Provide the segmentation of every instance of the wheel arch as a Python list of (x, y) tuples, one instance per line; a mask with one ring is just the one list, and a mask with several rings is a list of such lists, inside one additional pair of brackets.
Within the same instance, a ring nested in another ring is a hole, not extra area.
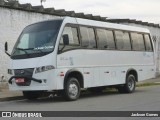
[(77, 78), (77, 79), (79, 83), (81, 88), (84, 88), (84, 79), (82, 74), (79, 70), (75, 69), (70, 69), (72, 70), (68, 70), (65, 75), (64, 80), (64, 87), (69, 77), (73, 77)]
[(136, 70), (132, 68), (130, 70), (129, 68), (126, 74), (126, 79), (127, 81), (127, 76), (130, 74), (134, 75), (136, 79), (136, 82), (138, 82), (138, 74)]

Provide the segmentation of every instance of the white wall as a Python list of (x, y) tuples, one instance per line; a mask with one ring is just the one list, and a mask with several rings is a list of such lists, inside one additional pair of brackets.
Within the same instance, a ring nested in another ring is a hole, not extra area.
[(43, 14), (31, 12), (24, 11), (11, 9), (0, 7), (0, 81), (2, 76), (7, 76), (7, 62), (9, 59), (9, 57), (3, 52), (4, 47), (3, 47), (5, 42), (8, 41), (10, 51), (10, 53), (19, 35), (25, 26), (30, 25), (28, 24), (34, 23), (38, 21), (46, 20), (51, 19), (53, 19), (57, 16)]

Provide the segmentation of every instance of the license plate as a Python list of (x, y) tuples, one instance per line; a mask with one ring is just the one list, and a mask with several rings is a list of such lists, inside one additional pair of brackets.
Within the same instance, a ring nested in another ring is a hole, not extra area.
[(16, 78), (16, 83), (24, 83), (25, 82), (24, 78)]

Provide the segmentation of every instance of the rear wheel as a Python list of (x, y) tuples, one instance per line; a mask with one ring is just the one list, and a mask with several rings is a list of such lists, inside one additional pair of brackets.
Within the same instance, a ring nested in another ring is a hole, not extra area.
[(23, 91), (23, 95), (26, 99), (33, 100), (39, 98), (42, 94), (42, 92), (38, 91)]
[(122, 93), (131, 93), (135, 91), (136, 83), (136, 79), (134, 75), (130, 74), (128, 76), (127, 74), (126, 83), (126, 84), (122, 86), (119, 86), (117, 87), (119, 92)]
[(73, 101), (78, 99), (80, 95), (80, 87), (79, 83), (77, 79), (73, 77), (72, 77), (68, 78), (68, 79), (64, 87), (63, 94), (63, 95), (65, 99), (65, 100), (69, 101)]

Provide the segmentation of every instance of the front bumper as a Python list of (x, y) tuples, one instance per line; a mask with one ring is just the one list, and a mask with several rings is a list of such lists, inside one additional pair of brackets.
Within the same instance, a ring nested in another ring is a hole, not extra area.
[(8, 83), (11, 84), (12, 84), (12, 80), (18, 78), (25, 78), (26, 80), (30, 80), (40, 83), (42, 83), (42, 80), (30, 77), (26, 76), (13, 76), (9, 79)]

